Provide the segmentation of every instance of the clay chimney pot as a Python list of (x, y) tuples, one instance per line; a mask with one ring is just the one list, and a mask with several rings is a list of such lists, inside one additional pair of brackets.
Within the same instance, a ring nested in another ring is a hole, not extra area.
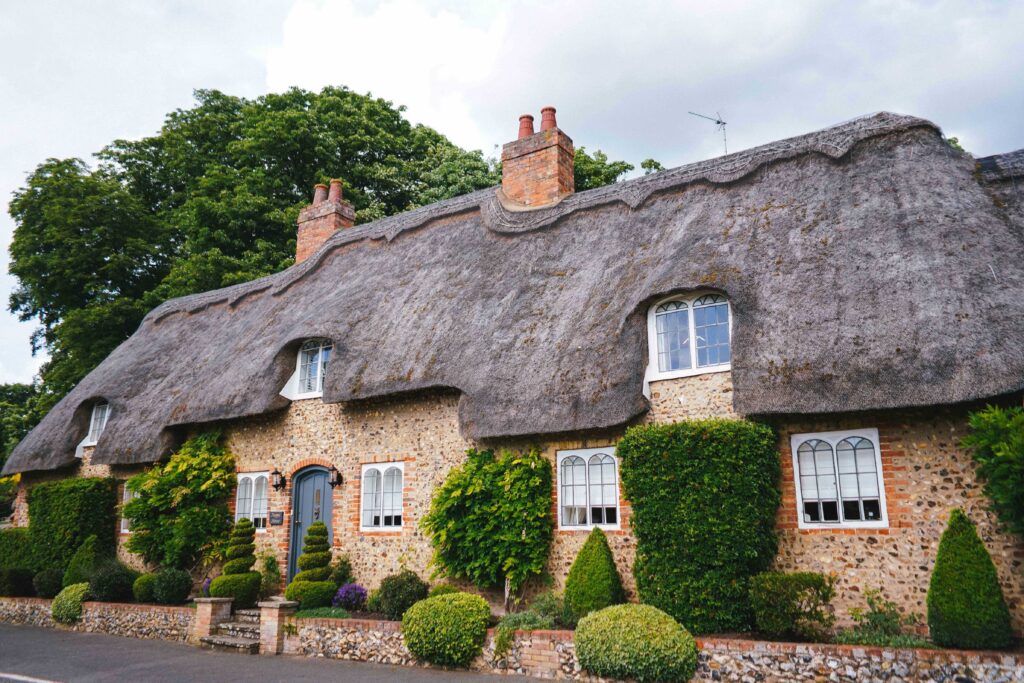
[(339, 179), (332, 179), (330, 182), (330, 188), (328, 198), (329, 201), (334, 202), (340, 202), (342, 199), (342, 181)]
[(542, 131), (553, 129), (557, 127), (556, 118), (556, 108), (549, 106), (542, 108), (541, 132)]
[(315, 206), (320, 204), (327, 199), (328, 189), (326, 185), (321, 183), (315, 185), (314, 189), (313, 204)]
[(519, 126), (518, 139), (523, 139), (532, 136), (534, 133), (534, 128), (533, 124), (534, 120), (533, 116), (529, 114), (524, 114), (519, 117)]

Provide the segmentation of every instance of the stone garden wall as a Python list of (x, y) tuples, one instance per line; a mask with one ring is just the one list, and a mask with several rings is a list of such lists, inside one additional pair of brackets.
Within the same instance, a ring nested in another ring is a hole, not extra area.
[[(156, 639), (182, 642), (189, 640), (196, 610), (186, 607), (90, 602), (84, 602), (81, 620), (68, 628), (72, 630), (99, 633), (144, 639)], [(50, 616), (50, 600), (38, 598), (0, 598), (0, 622), (55, 628), (60, 627)]]

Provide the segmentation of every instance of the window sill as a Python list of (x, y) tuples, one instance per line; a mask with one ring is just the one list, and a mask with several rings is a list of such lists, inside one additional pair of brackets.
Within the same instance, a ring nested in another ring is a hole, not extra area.
[(604, 531), (621, 531), (621, 525), (617, 524), (612, 525), (599, 524), (595, 525), (576, 525), (568, 526), (558, 525), (558, 531), (563, 532), (589, 532), (596, 528), (598, 528)]
[(307, 400), (311, 399), (322, 398), (323, 394), (322, 392), (317, 392), (313, 393), (300, 394), (295, 396), (291, 398), (292, 401)]
[(652, 371), (646, 381), (651, 382), (674, 379), (685, 377), (729, 371), (731, 370), (731, 363), (718, 365), (701, 367), (700, 368), (679, 370), (663, 372), (659, 371)]
[(360, 526), (360, 533), (389, 534), (400, 534), (403, 530), (404, 527), (364, 527)]
[(798, 520), (798, 528), (801, 530), (867, 530), (888, 529), (890, 525), (887, 520), (883, 520), (875, 522), (834, 523), (814, 523)]

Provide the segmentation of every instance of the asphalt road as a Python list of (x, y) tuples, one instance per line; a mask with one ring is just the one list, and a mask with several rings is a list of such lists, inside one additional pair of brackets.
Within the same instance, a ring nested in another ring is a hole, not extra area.
[[(187, 681), (225, 683), (254, 681), (394, 683), (465, 683), (502, 680), (489, 675), (288, 656), (251, 656), (206, 651), (188, 645), (161, 641), (132, 639), (106, 635), (0, 624), (0, 683), (103, 682), (158, 683)], [(517, 682), (535, 680), (515, 678)]]

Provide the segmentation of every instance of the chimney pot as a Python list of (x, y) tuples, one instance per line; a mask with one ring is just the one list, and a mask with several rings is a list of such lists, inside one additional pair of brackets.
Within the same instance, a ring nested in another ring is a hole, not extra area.
[(556, 118), (556, 110), (554, 107), (548, 106), (541, 109), (542, 111), (541, 131), (553, 129), (557, 127)]
[(524, 114), (519, 117), (520, 126), (519, 126), (518, 139), (523, 139), (532, 136), (534, 133), (534, 126), (533, 128), (534, 117), (529, 114)]
[(328, 200), (332, 202), (340, 202), (342, 199), (342, 181), (339, 179), (331, 179)]
[(320, 183), (315, 185), (314, 189), (313, 204), (315, 206), (320, 204), (327, 199), (328, 189), (326, 185)]

